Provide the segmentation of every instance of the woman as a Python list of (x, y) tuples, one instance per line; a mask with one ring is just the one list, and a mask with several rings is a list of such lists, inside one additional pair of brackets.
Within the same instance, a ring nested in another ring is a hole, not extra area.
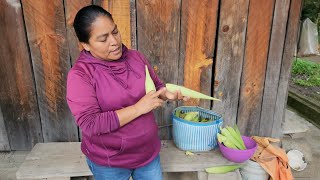
[[(88, 165), (96, 180), (105, 179), (127, 179), (131, 176), (135, 179), (162, 179), (159, 154), (160, 148), (160, 141), (158, 135), (158, 129), (152, 110), (160, 107), (165, 99), (176, 100), (182, 99), (187, 100), (188, 98), (182, 96), (180, 92), (172, 93), (166, 91), (163, 84), (153, 70), (149, 63), (143, 55), (137, 51), (128, 49), (121, 41), (120, 33), (112, 18), (112, 15), (99, 6), (91, 5), (81, 9), (77, 14), (74, 21), (74, 28), (77, 36), (84, 49), (81, 53), (77, 61), (68, 74), (67, 87), (67, 101), (71, 111), (75, 118), (77, 124), (80, 128), (82, 132), (82, 139), (81, 150), (86, 155)], [(146, 95), (145, 88), (145, 65), (147, 65), (151, 76), (155, 84), (157, 91), (152, 91)]]

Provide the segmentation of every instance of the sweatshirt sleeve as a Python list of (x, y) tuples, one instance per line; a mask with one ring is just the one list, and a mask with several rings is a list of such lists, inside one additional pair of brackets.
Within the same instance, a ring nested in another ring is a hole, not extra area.
[(89, 136), (93, 136), (111, 132), (117, 130), (120, 126), (119, 120), (117, 115), (115, 111), (102, 112), (97, 100), (97, 97), (93, 86), (89, 76), (79, 70), (71, 70), (68, 75), (67, 84), (67, 102), (70, 109), (72, 113), (75, 118), (76, 124), (81, 128), (82, 132)]
[(165, 85), (157, 75), (149, 62), (146, 57), (139, 52), (138, 53), (139, 55), (147, 66), (151, 77), (155, 85), (156, 89), (157, 90), (162, 89), (160, 88), (165, 87)]

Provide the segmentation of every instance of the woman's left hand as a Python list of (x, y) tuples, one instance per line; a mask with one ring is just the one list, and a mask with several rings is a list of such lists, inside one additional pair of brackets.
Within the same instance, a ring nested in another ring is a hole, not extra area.
[(177, 91), (173, 93), (169, 91), (166, 89), (167, 90), (163, 93), (162, 97), (163, 95), (165, 99), (166, 97), (167, 99), (172, 101), (179, 100), (188, 101), (190, 98), (186, 96), (183, 96), (180, 90), (177, 90)]

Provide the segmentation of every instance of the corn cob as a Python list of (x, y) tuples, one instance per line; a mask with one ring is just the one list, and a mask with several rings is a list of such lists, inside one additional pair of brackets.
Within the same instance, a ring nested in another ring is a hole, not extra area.
[(217, 138), (220, 143), (223, 143), (227, 138), (219, 133), (217, 133)]
[[(244, 144), (240, 131), (237, 125), (235, 123), (234, 125), (234, 129), (238, 136), (241, 137), (241, 140), (243, 144)], [(244, 147), (246, 147), (245, 144)]]
[(246, 149), (246, 148), (242, 139), (241, 135), (240, 135), (237, 133), (236, 132), (232, 127), (228, 126), (226, 128), (233, 137), (237, 140), (240, 145), (242, 149)]
[(227, 137), (230, 142), (235, 145), (238, 149), (243, 150), (244, 150), (244, 147), (242, 146), (241, 145), (230, 133), (226, 128), (222, 128), (220, 127), (221, 134)]
[(234, 125), (234, 129), (237, 134), (237, 135), (241, 137), (241, 134), (237, 125), (235, 123)]
[(222, 174), (233, 171), (241, 167), (240, 165), (229, 165), (225, 166), (218, 166), (206, 168), (205, 171), (208, 173), (218, 174)]
[(229, 141), (231, 140), (228, 140), (228, 138), (224, 136), (219, 133), (217, 133), (217, 137), (219, 142), (222, 143), (227, 147), (234, 149), (238, 149), (234, 144)]
[(187, 113), (186, 114), (184, 118), (185, 120), (192, 121), (197, 121), (198, 117), (197, 119), (199, 112), (189, 112)]

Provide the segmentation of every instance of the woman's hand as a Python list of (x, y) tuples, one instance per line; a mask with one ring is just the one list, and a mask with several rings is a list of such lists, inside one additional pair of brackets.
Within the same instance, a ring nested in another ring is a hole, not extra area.
[(161, 94), (165, 93), (166, 89), (164, 88), (163, 88), (159, 90), (155, 92), (156, 91), (151, 91), (148, 93), (143, 97), (134, 105), (133, 105), (137, 112), (142, 115), (143, 114), (145, 114), (157, 108), (158, 107), (162, 106), (163, 102), (164, 102), (163, 100), (159, 98), (160, 94)]
[(180, 90), (177, 90), (177, 91), (173, 93), (169, 91), (165, 88), (161, 88), (166, 90), (165, 91), (162, 95), (161, 93), (161, 96), (169, 100), (173, 101), (178, 100), (182, 100), (186, 101), (190, 99), (189, 97), (185, 96), (183, 96)]

